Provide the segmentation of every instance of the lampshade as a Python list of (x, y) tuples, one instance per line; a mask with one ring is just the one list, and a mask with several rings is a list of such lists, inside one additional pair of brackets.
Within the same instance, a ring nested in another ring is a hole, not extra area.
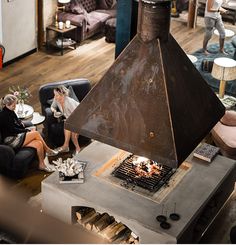
[(58, 3), (65, 4), (70, 2), (70, 0), (58, 0)]
[(212, 76), (217, 79), (220, 80), (228, 81), (236, 79), (236, 61), (232, 59), (223, 57), (219, 57), (221, 58), (216, 58), (214, 61), (212, 72)]

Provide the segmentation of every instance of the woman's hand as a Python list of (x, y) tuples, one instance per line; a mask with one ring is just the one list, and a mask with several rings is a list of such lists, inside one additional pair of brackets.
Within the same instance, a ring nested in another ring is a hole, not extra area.
[(221, 14), (225, 14), (229, 11), (223, 8), (220, 8), (219, 10)]

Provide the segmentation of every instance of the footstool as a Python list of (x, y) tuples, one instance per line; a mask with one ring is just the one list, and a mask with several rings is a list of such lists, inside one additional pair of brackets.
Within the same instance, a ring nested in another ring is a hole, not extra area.
[(105, 24), (105, 41), (110, 43), (111, 42), (115, 43), (116, 35), (116, 18), (111, 18), (107, 20)]

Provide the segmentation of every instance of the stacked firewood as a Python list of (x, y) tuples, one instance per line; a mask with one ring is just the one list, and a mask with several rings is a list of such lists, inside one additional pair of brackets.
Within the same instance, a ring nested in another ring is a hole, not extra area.
[(114, 217), (106, 213), (101, 214), (95, 211), (95, 209), (87, 207), (78, 207), (77, 211), (75, 212), (77, 220), (78, 223), (82, 225), (87, 229), (89, 230), (97, 233), (108, 240), (109, 242), (116, 243), (125, 243), (130, 244), (139, 243), (139, 239), (127, 226), (120, 222), (117, 222)]

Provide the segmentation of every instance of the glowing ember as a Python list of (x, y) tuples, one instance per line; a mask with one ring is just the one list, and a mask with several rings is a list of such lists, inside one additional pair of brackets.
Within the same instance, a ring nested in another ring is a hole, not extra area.
[(135, 156), (134, 154), (132, 163), (134, 166), (134, 168), (138, 176), (136, 177), (152, 177), (154, 174), (159, 175), (161, 174), (162, 166), (161, 166), (156, 162), (152, 160), (148, 159), (144, 157)]

